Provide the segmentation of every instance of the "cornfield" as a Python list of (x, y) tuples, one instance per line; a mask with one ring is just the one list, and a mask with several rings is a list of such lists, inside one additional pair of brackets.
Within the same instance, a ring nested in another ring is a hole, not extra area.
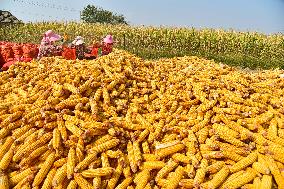
[(11, 66), (8, 71), (0, 73), (0, 188), (23, 188), (114, 189), (154, 189), (201, 188), (207, 189), (268, 188), (284, 189), (284, 88), (283, 69), (248, 72), (194, 56), (186, 56), (178, 58), (153, 60), (144, 60), (124, 51), (115, 49), (113, 53), (91, 61), (65, 60), (55, 56), (27, 63), (20, 62)]
[(62, 35), (67, 34), (70, 39), (74, 39), (78, 34), (85, 38), (87, 43), (91, 44), (94, 41), (100, 41), (107, 33), (112, 33), (117, 40), (116, 47), (120, 49), (124, 49), (141, 57), (149, 59), (157, 59), (163, 57), (168, 58), (187, 55), (194, 55), (211, 59), (231, 65), (243, 67), (268, 69), (271, 68), (284, 68), (284, 38), (283, 34), (266, 35), (254, 32), (242, 32), (207, 29), (198, 30), (193, 28), (177, 28), (133, 27), (122, 25), (108, 25), (79, 23), (30, 23), (21, 25), (1, 27), (0, 32), (0, 40), (18, 42), (28, 42), (39, 43), (42, 35), (47, 29), (52, 29)]

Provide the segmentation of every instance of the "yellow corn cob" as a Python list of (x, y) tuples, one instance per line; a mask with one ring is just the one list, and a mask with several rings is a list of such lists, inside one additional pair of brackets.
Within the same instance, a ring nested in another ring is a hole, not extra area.
[(284, 188), (284, 184), (283, 181), (284, 179), (279, 170), (276, 163), (275, 162), (270, 156), (265, 156), (265, 159), (268, 165), (272, 175), (273, 175), (274, 179), (276, 182), (278, 186), (278, 188), (282, 188), (280, 189)]
[(19, 138), (23, 135), (29, 130), (33, 128), (33, 125), (27, 125), (22, 127), (21, 127), (17, 129), (12, 132), (13, 133), (12, 136), (17, 139), (18, 138)]
[(55, 128), (53, 131), (53, 138), (52, 140), (53, 144), (53, 148), (56, 150), (57, 154), (60, 147), (61, 143), (61, 139), (60, 132), (58, 128)]
[(64, 89), (68, 90), (75, 94), (77, 93), (77, 88), (74, 86), (68, 83), (64, 83), (64, 86), (63, 84)]
[(170, 172), (175, 169), (178, 165), (178, 163), (177, 163), (171, 159), (166, 163), (166, 164), (157, 174), (156, 178), (155, 178), (156, 180), (159, 179), (163, 178)]
[(152, 188), (150, 183), (148, 183), (145, 187), (145, 189), (152, 189)]
[(144, 168), (142, 169), (150, 169), (148, 170), (155, 169), (162, 169), (166, 164), (164, 162), (160, 161), (148, 161), (144, 162), (142, 167)]
[(264, 174), (269, 174), (270, 172), (269, 168), (262, 164), (258, 162), (254, 162), (252, 165), (252, 168), (259, 172), (259, 173)]
[(111, 140), (101, 144), (97, 146), (92, 148), (90, 151), (93, 153), (98, 153), (106, 151), (118, 145), (120, 141), (118, 140), (120, 139), (111, 139)]
[(1, 171), (5, 171), (8, 167), (12, 160), (14, 152), (14, 148), (12, 146), (9, 150), (3, 157), (0, 161), (0, 169)]
[(32, 167), (28, 168), (19, 173), (17, 173), (8, 180), (10, 180), (10, 184), (13, 186), (17, 184), (21, 181), (28, 176), (34, 174), (37, 169), (35, 167)]
[(123, 156), (123, 154), (121, 150), (115, 150), (117, 151), (109, 150), (105, 152), (106, 154), (109, 158), (113, 158), (117, 159)]
[(13, 157), (13, 161), (18, 162), (23, 155), (28, 153), (28, 154), (35, 150), (36, 149), (42, 146), (48, 141), (52, 138), (52, 133), (48, 133), (44, 135), (41, 138), (30, 145), (28, 146), (24, 149), (20, 151), (17, 151)]
[(200, 167), (196, 172), (196, 174), (194, 178), (194, 186), (197, 187), (204, 181), (205, 176), (208, 165), (208, 161), (206, 159), (202, 159), (201, 162)]
[(54, 177), (56, 173), (56, 168), (52, 168), (47, 175), (43, 183), (42, 188), (43, 189), (47, 189), (52, 188), (52, 182)]
[(243, 189), (254, 189), (254, 188), (253, 184), (246, 184), (241, 187)]
[(284, 139), (284, 129), (282, 128), (283, 129), (278, 129), (278, 136), (283, 139)]
[(134, 142), (133, 143), (133, 150), (135, 162), (139, 167), (142, 163), (142, 154), (140, 150), (140, 146), (138, 142), (136, 141)]
[(34, 176), (35, 175), (30, 175), (28, 176), (17, 184), (14, 188), (16, 189), (20, 189), (25, 185), (30, 185), (30, 182), (33, 180)]
[(194, 178), (196, 173), (195, 168), (193, 165), (189, 164), (187, 164), (185, 170), (187, 174), (187, 176), (191, 179), (193, 179)]
[(0, 188), (3, 189), (9, 189), (9, 180), (7, 175), (3, 173), (1, 173), (0, 176)]
[(167, 182), (166, 188), (169, 189), (174, 189), (178, 187), (179, 183), (181, 180), (184, 174), (184, 168), (180, 166), (178, 166), (173, 174), (173, 176), (168, 179)]
[(252, 164), (257, 160), (257, 156), (258, 156), (257, 152), (254, 152), (250, 154), (246, 157), (239, 161), (231, 167), (230, 166), (230, 170), (232, 173), (237, 172), (243, 169)]
[(79, 138), (78, 142), (76, 146), (76, 156), (79, 162), (83, 161), (84, 157), (84, 143), (82, 139), (83, 138)]
[(114, 168), (110, 167), (103, 167), (105, 168), (90, 169), (82, 171), (82, 176), (86, 177), (87, 178), (93, 178), (97, 176), (105, 176), (110, 175), (114, 172)]
[(51, 167), (52, 166), (55, 159), (55, 153), (51, 153), (48, 157), (39, 171), (36, 175), (34, 179), (33, 186), (33, 187), (38, 186), (39, 186), (44, 179), (45, 177), (48, 173)]
[(256, 188), (260, 188), (261, 186), (261, 182), (260, 177), (256, 177), (253, 181), (253, 187)]
[(67, 176), (67, 164), (64, 164), (63, 166), (57, 169), (56, 173), (53, 178), (52, 185), (55, 187), (60, 185), (64, 180)]
[(100, 159), (96, 159), (91, 163), (89, 164), (88, 168), (91, 169), (95, 169), (100, 167), (101, 165), (101, 160)]
[(209, 185), (208, 183), (209, 188), (214, 188), (214, 189), (219, 187), (224, 181), (226, 179), (230, 172), (229, 168), (226, 166), (225, 166), (217, 173), (216, 174), (213, 178), (213, 179), (209, 181)]
[(128, 187), (132, 182), (133, 178), (131, 177), (127, 177), (129, 178), (125, 178), (115, 189), (124, 189), (128, 188)]
[(158, 161), (158, 159), (157, 155), (153, 154), (143, 154), (143, 160), (146, 161)]
[(150, 178), (150, 171), (146, 169), (144, 170), (143, 170), (137, 174), (133, 181), (134, 181), (134, 182), (136, 185), (136, 189), (144, 189), (148, 182)]
[(70, 148), (69, 153), (68, 151), (67, 166), (67, 171), (66, 169), (67, 174), (67, 178), (69, 179), (73, 178), (74, 171), (76, 164), (76, 152), (74, 148)]
[(226, 188), (238, 188), (248, 183), (253, 180), (256, 176), (256, 171), (254, 169), (250, 168), (248, 168), (245, 172), (245, 173), (232, 180), (228, 184), (223, 187)]
[(60, 134), (62, 138), (63, 141), (66, 141), (67, 139), (67, 131), (64, 123), (63, 118), (58, 118), (57, 121), (58, 128), (60, 132)]
[(142, 143), (142, 149), (144, 154), (150, 154), (151, 152), (150, 153), (150, 148), (148, 142), (146, 141)]
[(208, 133), (209, 135), (209, 131), (208, 127), (205, 127), (203, 128), (197, 132), (198, 138), (198, 140), (200, 144), (204, 144), (206, 139), (207, 139)]
[(100, 87), (96, 92), (94, 96), (94, 99), (97, 103), (100, 99), (102, 94), (103, 94), (103, 91)]
[(2, 139), (6, 137), (6, 136), (10, 134), (11, 130), (7, 128), (2, 128), (0, 131), (0, 139)]
[(225, 164), (225, 162), (223, 161), (217, 161), (217, 162), (207, 167), (207, 172), (211, 174), (212, 174), (216, 173), (222, 169)]
[(271, 189), (272, 187), (272, 176), (268, 175), (263, 175), (262, 177), (261, 184), (260, 188), (263, 189)]
[(128, 157), (128, 158), (130, 165), (131, 170), (135, 173), (136, 171), (137, 173), (137, 163), (136, 165), (135, 159), (133, 145), (130, 140), (127, 145)]
[(154, 132), (154, 128), (152, 126), (142, 115), (138, 114), (136, 116), (136, 120), (146, 129), (152, 132)]
[(235, 138), (239, 138), (239, 133), (229, 128), (225, 125), (215, 124), (217, 123), (213, 124), (212, 128), (214, 129), (217, 134), (220, 133), (225, 133), (226, 135), (230, 135)]
[(237, 154), (233, 151), (226, 150), (222, 150), (222, 153), (223, 157), (230, 159), (236, 162), (237, 162), (243, 159), (243, 156)]
[(108, 157), (105, 153), (102, 153), (101, 156), (102, 167), (110, 167), (110, 165)]
[(156, 152), (157, 155), (159, 159), (161, 159), (175, 153), (180, 151), (184, 149), (185, 147), (185, 145), (183, 144), (177, 144), (175, 145), (161, 149), (157, 151)]
[(149, 134), (150, 133), (149, 130), (146, 129), (142, 132), (141, 133), (138, 138), (137, 141), (138, 142), (140, 143), (141, 142), (145, 140), (145, 139)]
[(84, 169), (85, 168), (98, 157), (95, 157), (98, 155), (95, 153), (91, 153), (93, 154), (88, 154), (85, 158), (85, 159), (78, 163), (79, 164), (75, 167), (74, 171), (77, 172)]
[(80, 187), (86, 189), (93, 189), (93, 186), (85, 179), (80, 175), (82, 174), (75, 173), (74, 176), (74, 178), (76, 182), (79, 186)]
[(113, 178), (109, 179), (106, 189), (114, 189), (122, 173), (123, 169), (123, 168), (119, 163), (117, 167), (115, 170), (112, 175), (112, 177)]
[(32, 128), (29, 130), (21, 136), (14, 141), (18, 144), (19, 144), (23, 142), (26, 138), (36, 131), (36, 128)]
[(184, 188), (194, 188), (194, 180), (192, 179), (181, 179), (179, 183), (179, 187), (180, 186)]
[(131, 177), (132, 175), (130, 166), (125, 166), (127, 167), (123, 168), (123, 174), (125, 178)]
[(172, 159), (177, 162), (180, 162), (188, 164), (191, 162), (191, 158), (183, 154), (179, 153), (176, 153), (172, 155)]
[(53, 167), (57, 168), (61, 167), (67, 162), (67, 158), (63, 158), (56, 160), (53, 165)]
[(163, 133), (163, 129), (165, 124), (165, 120), (161, 119), (157, 125), (153, 134), (152, 133), (152, 137), (149, 137), (151, 136), (151, 132), (150, 134), (148, 139), (149, 143), (151, 143), (155, 140), (159, 138)]
[(99, 189), (100, 188), (102, 184), (101, 177), (97, 176), (98, 177), (94, 177), (93, 180), (93, 188), (95, 189)]
[(52, 150), (49, 150), (45, 152), (39, 157), (40, 162), (41, 161), (45, 161), (47, 158), (52, 152)]
[(76, 126), (71, 123), (67, 122), (66, 123), (65, 125), (68, 130), (78, 137), (80, 137), (84, 134), (83, 130), (82, 130)]

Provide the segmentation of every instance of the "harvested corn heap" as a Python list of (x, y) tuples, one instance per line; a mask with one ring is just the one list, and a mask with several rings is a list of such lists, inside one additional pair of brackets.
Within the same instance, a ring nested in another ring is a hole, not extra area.
[(0, 73), (0, 118), (1, 124), (0, 137), (1, 141), (0, 150), (0, 188), (85, 188), (115, 188), (119, 189), (130, 188), (205, 188), (284, 188), (284, 111), (283, 107), (284, 79), (278, 78), (281, 70), (247, 73), (206, 60), (193, 57), (174, 58), (155, 61), (144, 61), (125, 52), (116, 50), (115, 52), (94, 61), (70, 61), (54, 58), (46, 58), (38, 62), (14, 64), (7, 72)]

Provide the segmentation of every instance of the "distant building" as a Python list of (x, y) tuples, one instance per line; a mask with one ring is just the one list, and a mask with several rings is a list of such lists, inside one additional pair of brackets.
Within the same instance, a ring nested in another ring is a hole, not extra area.
[(8, 11), (4, 11), (0, 10), (0, 24), (18, 24), (23, 22), (21, 21), (14, 16)]

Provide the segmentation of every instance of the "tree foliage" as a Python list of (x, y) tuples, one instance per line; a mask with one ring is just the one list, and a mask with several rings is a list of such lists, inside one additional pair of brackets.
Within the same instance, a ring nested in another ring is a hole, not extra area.
[(107, 10), (105, 10), (99, 7), (97, 7), (93, 5), (89, 5), (85, 7), (81, 14), (81, 20), (82, 20), (88, 23), (99, 23), (118, 24), (127, 24), (127, 22), (125, 18), (122, 14), (117, 14)]

